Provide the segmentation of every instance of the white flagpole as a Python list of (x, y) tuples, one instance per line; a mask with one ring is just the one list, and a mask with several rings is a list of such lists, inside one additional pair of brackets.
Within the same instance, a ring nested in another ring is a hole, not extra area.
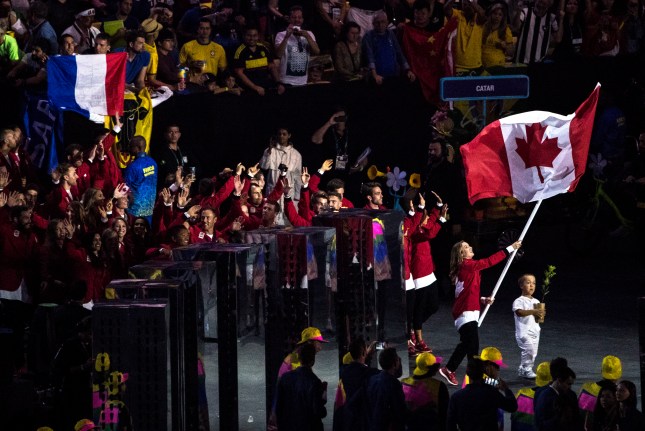
[[(509, 258), (507, 259), (506, 264), (492, 292), (491, 297), (495, 298), (496, 294), (499, 289), (504, 278), (518, 250), (514, 250), (511, 254)], [(524, 237), (537, 212), (538, 209), (542, 203), (542, 199), (538, 200), (531, 213), (518, 239), (519, 240), (523, 240)], [(479, 319), (478, 323), (478, 327), (481, 327), (483, 321), (489, 309), (491, 304), (487, 304)]]

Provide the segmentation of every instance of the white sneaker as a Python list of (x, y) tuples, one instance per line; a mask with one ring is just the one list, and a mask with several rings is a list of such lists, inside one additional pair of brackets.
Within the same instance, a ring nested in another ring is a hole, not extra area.
[(530, 379), (534, 379), (537, 375), (535, 374), (531, 368), (526, 369), (520, 367), (518, 370), (518, 376), (522, 378)]

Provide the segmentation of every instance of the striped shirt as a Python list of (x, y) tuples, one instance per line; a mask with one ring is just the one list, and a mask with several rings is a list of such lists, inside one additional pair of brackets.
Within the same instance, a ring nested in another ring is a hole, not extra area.
[(546, 56), (549, 45), (551, 34), (557, 32), (558, 27), (555, 15), (550, 13), (540, 17), (535, 14), (532, 8), (530, 9), (524, 8), (521, 13), (522, 26), (519, 35), (515, 58), (515, 62), (527, 64), (540, 61)]

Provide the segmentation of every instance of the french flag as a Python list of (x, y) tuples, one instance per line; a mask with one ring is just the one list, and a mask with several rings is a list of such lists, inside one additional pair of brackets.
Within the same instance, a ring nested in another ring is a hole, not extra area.
[(104, 54), (63, 56), (50, 57), (47, 64), (48, 82), (48, 95), (51, 102), (56, 108), (74, 111), (98, 123), (104, 123), (104, 116), (123, 113), (127, 53)]

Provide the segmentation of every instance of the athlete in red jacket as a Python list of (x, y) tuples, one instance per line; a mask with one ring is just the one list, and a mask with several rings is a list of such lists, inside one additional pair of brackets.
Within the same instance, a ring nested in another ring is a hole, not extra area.
[(494, 301), (494, 297), (483, 297), (480, 293), (481, 271), (503, 261), (505, 257), (513, 251), (518, 249), (522, 246), (522, 241), (517, 241), (485, 259), (477, 260), (472, 259), (474, 254), (471, 246), (463, 240), (454, 245), (451, 251), (450, 276), (455, 285), (455, 301), (452, 312), (456, 327), (460, 335), (460, 341), (451, 356), (446, 366), (440, 369), (440, 374), (452, 385), (457, 386), (458, 382), (455, 372), (465, 356), (471, 358), (479, 352), (478, 320), (482, 304), (490, 304)]

